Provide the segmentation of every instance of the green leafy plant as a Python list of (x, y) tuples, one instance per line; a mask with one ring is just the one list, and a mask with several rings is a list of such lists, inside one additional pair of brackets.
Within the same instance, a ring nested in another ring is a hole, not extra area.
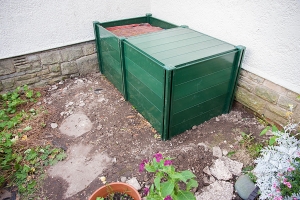
[[(174, 199), (179, 200), (190, 200), (195, 199), (194, 194), (190, 190), (199, 186), (195, 178), (196, 177), (191, 171), (187, 170), (179, 172), (176, 172), (174, 166), (172, 166), (172, 159), (169, 157), (163, 158), (162, 154), (158, 153), (154, 155), (153, 161), (149, 162), (145, 160), (140, 164), (139, 171), (142, 172), (145, 168), (147, 172), (155, 174), (154, 182), (150, 188), (145, 188), (144, 192), (148, 200), (157, 200), (159, 199), (170, 200)], [(186, 189), (181, 189), (184, 185)], [(181, 185), (181, 187), (178, 186)]]
[[(271, 126), (267, 126), (261, 131), (260, 136), (262, 136), (266, 134), (268, 132), (266, 131), (272, 130), (272, 132), (278, 131), (277, 127), (274, 125), (273, 124), (271, 128)], [(270, 145), (274, 145), (276, 141), (277, 138), (279, 138), (275, 135), (271, 136), (273, 137), (270, 137), (268, 144)]]
[(263, 144), (259, 143), (260, 142), (255, 142), (255, 137), (251, 134), (247, 134), (243, 132), (241, 132), (242, 140), (240, 140), (240, 144), (245, 148), (246, 148), (250, 155), (255, 158), (259, 156), (260, 152), (263, 147)]
[(0, 108), (1, 106), (0, 115), (0, 186), (6, 184), (9, 186), (17, 186), (20, 193), (24, 195), (28, 195), (34, 192), (37, 183), (36, 180), (43, 172), (43, 166), (52, 165), (66, 157), (66, 154), (60, 149), (54, 148), (50, 146), (30, 146), (24, 144), (28, 138), (24, 133), (33, 129), (28, 125), (21, 129), (20, 126), (24, 120), (29, 120), (31, 115), (36, 115), (37, 111), (32, 108), (27, 111), (20, 109), (20, 105), (30, 102), (34, 102), (41, 94), (29, 89), (27, 85), (23, 87), (19, 87), (13, 91), (0, 95)]

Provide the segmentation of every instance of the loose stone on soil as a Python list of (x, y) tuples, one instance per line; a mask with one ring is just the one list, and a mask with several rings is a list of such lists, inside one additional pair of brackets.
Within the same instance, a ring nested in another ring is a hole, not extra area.
[(123, 176), (119, 179), (121, 179), (121, 182), (126, 182), (127, 178)]
[(243, 163), (236, 161), (230, 159), (226, 157), (222, 157), (221, 160), (224, 161), (225, 164), (228, 169), (233, 175), (238, 176), (240, 175), (242, 170), (243, 164)]
[(126, 183), (132, 186), (137, 190), (140, 190), (141, 188), (141, 186), (135, 177), (131, 178), (131, 179), (126, 181)]
[(56, 128), (58, 127), (58, 124), (56, 123), (51, 123), (51, 128), (55, 129)]
[(196, 200), (217, 199), (228, 200), (232, 200), (233, 192), (233, 186), (231, 183), (223, 181), (217, 181), (212, 184), (204, 188), (202, 193), (198, 195), (196, 195)]
[(217, 178), (219, 180), (228, 180), (232, 179), (232, 175), (231, 173), (225, 164), (221, 159), (218, 159), (214, 161), (214, 163), (210, 169), (211, 174)]
[(222, 157), (222, 152), (220, 148), (221, 147), (213, 147), (213, 156), (220, 158)]
[(211, 176), (211, 173), (208, 166), (206, 166), (203, 170), (204, 173), (210, 176)]
[(93, 126), (92, 122), (90, 120), (86, 115), (82, 114), (72, 114), (74, 115), (70, 115), (69, 117), (65, 119), (59, 129), (61, 132), (62, 133), (70, 136), (74, 136), (76, 137), (80, 136), (85, 133), (91, 130)]
[(226, 156), (228, 155), (228, 151), (225, 149), (223, 149), (222, 152), (223, 155)]

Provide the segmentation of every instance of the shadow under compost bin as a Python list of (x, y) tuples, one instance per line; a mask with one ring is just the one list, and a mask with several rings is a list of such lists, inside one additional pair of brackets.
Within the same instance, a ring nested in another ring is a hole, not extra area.
[[(144, 17), (135, 18), (103, 23), (94, 22), (94, 27), (100, 70), (115, 86), (123, 95), (151, 124), (161, 135), (162, 139), (166, 140), (218, 115), (229, 112), (233, 103), (235, 89), (244, 53), (245, 47), (241, 46), (235, 46), (191, 29), (186, 26), (179, 26), (154, 18), (149, 14)], [(138, 26), (147, 26), (150, 31), (142, 31), (143, 35), (136, 35), (136, 30), (127, 30), (134, 33), (134, 37), (126, 32), (124, 37), (115, 35), (125, 31), (114, 32), (120, 28), (126, 29)]]

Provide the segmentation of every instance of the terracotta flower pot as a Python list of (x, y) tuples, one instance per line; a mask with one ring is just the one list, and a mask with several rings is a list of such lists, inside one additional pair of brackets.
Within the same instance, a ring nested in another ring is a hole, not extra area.
[(107, 185), (101, 187), (97, 190), (90, 196), (89, 200), (96, 200), (96, 197), (105, 197), (109, 194), (113, 192), (118, 192), (125, 193), (129, 195), (136, 200), (141, 200), (141, 198), (137, 190), (130, 185), (120, 182), (114, 182), (116, 183), (111, 183)]

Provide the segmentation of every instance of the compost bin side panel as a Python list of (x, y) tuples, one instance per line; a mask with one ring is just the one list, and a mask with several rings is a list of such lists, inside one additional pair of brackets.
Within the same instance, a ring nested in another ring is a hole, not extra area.
[(121, 40), (101, 26), (99, 29), (100, 31), (100, 48), (101, 52), (100, 53), (102, 67), (101, 65), (102, 72), (107, 78), (123, 95), (124, 93), (123, 88), (123, 84), (122, 80), (123, 76), (122, 69), (121, 55), (120, 44)]
[(160, 27), (164, 29), (168, 29), (178, 27), (177, 25), (161, 20), (153, 17), (150, 17), (149, 20), (149, 24), (151, 24), (153, 26)]
[(145, 16), (141, 17), (140, 17), (125, 19), (119, 20), (107, 22), (101, 23), (101, 27), (102, 25), (104, 28), (116, 26), (121, 26), (125, 25), (134, 24), (147, 23), (147, 17)]
[(192, 127), (210, 119), (211, 118), (221, 114), (224, 112), (224, 107), (227, 101), (229, 93), (229, 85), (232, 79), (231, 75), (234, 67), (234, 60), (236, 52), (232, 52), (203, 61), (198, 62), (184, 67), (179, 68), (174, 71), (172, 92), (171, 113), (169, 134), (172, 136), (179, 134)]
[(125, 71), (125, 81), (126, 87), (127, 97), (129, 101), (152, 125), (158, 132), (162, 134), (163, 130), (163, 121), (164, 99), (164, 85), (165, 73), (163, 68), (161, 64), (153, 60), (136, 48), (132, 46), (126, 42), (124, 42), (124, 49)]

